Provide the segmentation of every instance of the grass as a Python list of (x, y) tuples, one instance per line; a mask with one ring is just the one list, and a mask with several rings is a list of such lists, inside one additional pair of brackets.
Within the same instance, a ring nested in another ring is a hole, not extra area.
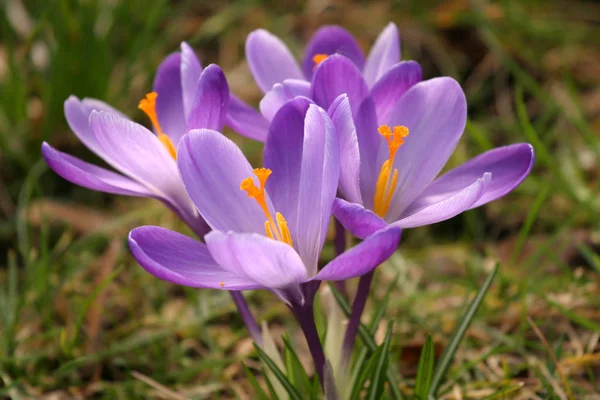
[[(403, 58), (421, 62), (425, 76), (450, 75), (460, 81), (467, 94), (470, 118), (465, 135), (451, 161), (452, 166), (497, 145), (527, 141), (536, 147), (537, 161), (533, 174), (516, 191), (505, 198), (444, 223), (406, 232), (398, 253), (377, 271), (372, 298), (383, 299), (389, 285), (398, 277), (376, 337), (383, 342), (388, 319), (394, 321), (394, 340), (391, 345), (405, 394), (413, 388), (420, 352), (430, 333), (437, 356), (445, 346), (463, 310), (497, 261), (500, 270), (457, 354), (439, 394), (448, 399), (566, 398), (570, 389), (575, 399), (600, 393), (597, 378), (600, 367), (599, 224), (600, 96), (599, 5), (585, 1), (417, 1), (404, 4), (341, 1), (327, 8), (318, 3), (259, 1), (202, 2), (187, 0), (167, 2), (25, 1), (27, 19), (15, 12), (16, 1), (10, 1), (0, 9), (0, 274), (0, 397), (20, 399), (42, 396), (112, 398), (252, 398), (253, 386), (244, 369), (259, 375), (258, 357), (227, 294), (176, 287), (154, 279), (137, 266), (126, 249), (125, 237), (130, 228), (147, 223), (185, 230), (175, 218), (155, 202), (94, 193), (59, 179), (40, 160), (40, 144), (45, 139), (65, 151), (94, 160), (69, 131), (62, 113), (62, 103), (69, 94), (103, 99), (136, 119), (144, 121), (136, 103), (149, 90), (155, 66), (184, 39), (194, 46), (204, 64), (218, 62), (226, 71), (232, 90), (255, 105), (260, 97), (243, 60), (243, 42), (249, 31), (263, 26), (283, 38), (298, 53), (317, 26), (339, 22), (355, 34), (365, 50), (390, 19), (401, 29)], [(288, 330), (303, 362), (309, 360), (286, 309), (267, 293), (248, 293), (252, 310), (278, 332)], [(256, 160), (261, 146), (239, 140)]]

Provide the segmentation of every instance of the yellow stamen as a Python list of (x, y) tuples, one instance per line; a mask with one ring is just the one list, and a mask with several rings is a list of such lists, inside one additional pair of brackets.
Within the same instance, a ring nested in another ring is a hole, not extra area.
[(225, 283), (223, 282), (219, 282), (220, 286), (223, 287), (225, 286)]
[(404, 126), (395, 126), (392, 131), (388, 125), (383, 125), (379, 127), (378, 131), (386, 140), (388, 144), (389, 154), (389, 158), (383, 163), (377, 180), (374, 201), (373, 211), (378, 215), (383, 218), (389, 208), (397, 184), (398, 176), (398, 170), (393, 168), (396, 153), (398, 149), (404, 142), (404, 138), (408, 136), (409, 130)]
[(163, 132), (158, 120), (156, 112), (156, 99), (159, 95), (155, 92), (149, 92), (139, 103), (138, 108), (144, 112), (149, 118), (155, 129), (157, 133), (158, 138), (168, 151), (172, 158), (176, 160), (176, 151), (174, 146), (172, 142), (168, 136)]
[(326, 54), (315, 54), (312, 59), (315, 64), (312, 70), (317, 69), (315, 68), (329, 56)]
[(258, 168), (253, 170), (254, 175), (256, 176), (259, 182), (259, 187), (256, 186), (252, 177), (249, 177), (243, 180), (240, 185), (240, 189), (246, 191), (249, 198), (254, 198), (261, 208), (267, 218), (265, 225), (265, 233), (267, 237), (286, 243), (292, 246), (293, 244), (290, 232), (285, 219), (278, 211), (276, 214), (276, 223), (272, 217), (266, 202), (265, 191), (265, 184), (272, 172), (270, 169), (262, 168)]

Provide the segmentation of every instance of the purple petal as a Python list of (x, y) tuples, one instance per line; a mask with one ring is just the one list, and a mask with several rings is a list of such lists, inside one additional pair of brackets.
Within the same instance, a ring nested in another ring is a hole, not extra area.
[(91, 189), (109, 193), (136, 196), (153, 197), (156, 196), (144, 186), (133, 180), (122, 175), (100, 167), (90, 164), (72, 156), (55, 149), (45, 142), (42, 145), (42, 154), (45, 160), (52, 170), (65, 179), (78, 185)]
[(334, 202), (333, 209), (333, 214), (344, 227), (348, 231), (358, 238), (363, 239), (368, 236), (381, 229), (385, 228), (388, 224), (370, 210), (363, 207), (362, 205), (348, 202), (342, 199), (337, 198)]
[(220, 67), (212, 63), (202, 72), (196, 86), (196, 93), (192, 108), (190, 110), (187, 122), (187, 130), (206, 128), (220, 131), (223, 127), (229, 101), (229, 87), (226, 79)]
[(447, 196), (437, 193), (420, 196), (415, 202), (411, 204), (398, 220), (392, 225), (402, 228), (410, 228), (432, 224), (449, 219), (472, 207), (482, 196), (492, 178), (491, 173), (485, 173), (479, 178), (466, 187)]
[(340, 149), (340, 175), (339, 188), (345, 199), (349, 200), (350, 202), (362, 204), (362, 201), (359, 182), (360, 166), (360, 160), (359, 149), (356, 131), (347, 95), (341, 94), (333, 103), (329, 109), (328, 112), (332, 119), (336, 132)]
[(202, 72), (202, 66), (194, 51), (186, 42), (181, 42), (181, 61), (180, 68), (182, 91), (182, 97), (184, 112), (186, 120), (188, 119), (196, 94), (196, 88)]
[(182, 57), (181, 53), (173, 53), (165, 58), (158, 68), (154, 80), (153, 89), (158, 95), (156, 101), (156, 110), (158, 121), (164, 133), (169, 136), (175, 147), (177, 147), (180, 139), (186, 132), (186, 123), (184, 110), (181, 69)]
[(269, 92), (268, 91), (261, 101), (259, 107), (263, 115), (267, 120), (271, 121), (277, 112), (286, 102), (299, 96), (308, 98), (310, 95), (310, 83), (303, 80), (298, 80), (288, 79), (280, 83), (276, 83)]
[(252, 32), (247, 38), (245, 47), (246, 56), (250, 69), (255, 80), (260, 89), (265, 93), (269, 91), (275, 83), (283, 82), (286, 79), (304, 79), (303, 75), (297, 63), (288, 48), (279, 38), (264, 29), (259, 29)]
[(265, 141), (268, 133), (269, 125), (269, 121), (260, 113), (240, 100), (231, 93), (230, 94), (229, 103), (226, 118), (226, 124), (238, 133), (246, 137), (263, 142)]
[(206, 245), (188, 237), (166, 229), (154, 226), (142, 226), (131, 231), (128, 238), (129, 246), (134, 257), (146, 271), (162, 280), (181, 285), (199, 288), (208, 288), (228, 290), (238, 290), (261, 289), (261, 286), (243, 276), (222, 267), (213, 259)]
[(422, 73), (420, 65), (414, 61), (405, 61), (397, 64), (393, 67), (378, 80), (372, 88), (371, 92), (376, 106), (378, 121), (387, 121), (394, 107), (399, 100), (406, 92), (410, 88), (422, 80)]
[(106, 155), (106, 160), (111, 166), (144, 185), (157, 195), (170, 201), (181, 208), (188, 208), (193, 207), (179, 176), (175, 162), (165, 147), (152, 132), (140, 125), (111, 113), (94, 111), (90, 117), (90, 124), (99, 145)]
[(534, 164), (535, 156), (533, 147), (528, 142), (497, 148), (482, 154), (474, 158), (436, 179), (425, 191), (421, 196), (428, 197), (436, 196), (447, 197), (459, 191), (487, 172), (491, 173), (492, 179), (486, 186), (483, 195), (469, 208), (475, 208), (506, 195), (519, 185), (529, 174)]
[(359, 181), (361, 190), (362, 204), (368, 208), (372, 208), (376, 182), (380, 168), (378, 159), (381, 142), (381, 137), (378, 132), (378, 124), (375, 107), (373, 99), (369, 96), (364, 100), (354, 118), (360, 154), (360, 177)]
[(399, 244), (402, 230), (392, 227), (380, 231), (370, 236), (362, 242), (334, 259), (323, 268), (314, 278), (316, 280), (344, 280), (361, 276), (371, 271), (390, 257), (395, 251)]
[[(438, 174), (453, 152), (463, 132), (466, 122), (466, 98), (460, 86), (453, 78), (443, 77), (433, 79), (416, 84), (400, 99), (390, 117), (388, 125), (392, 126), (403, 125), (409, 128), (409, 136), (405, 138), (405, 142), (397, 151), (394, 166), (398, 171), (398, 180), (397, 189), (388, 212), (386, 220), (395, 220), (416, 199)], [(387, 143), (381, 138), (378, 166), (379, 168), (388, 156)], [(376, 181), (371, 183), (373, 189)]]
[(320, 106), (324, 109), (328, 109), (335, 100), (340, 94), (347, 93), (353, 114), (354, 116), (364, 100), (369, 94), (369, 90), (364, 80), (360, 71), (354, 63), (349, 59), (340, 55), (332, 55), (325, 60), (319, 65), (314, 74), (311, 89), (311, 98)]
[[(248, 197), (246, 192), (240, 189), (241, 182), (248, 177), (254, 177), (252, 168), (239, 148), (230, 140), (218, 132), (204, 129), (191, 131), (183, 138), (178, 151), (178, 164), (181, 177), (189, 194), (201, 215), (214, 230), (264, 233), (264, 225), (266, 218), (260, 207), (254, 199)], [(271, 200), (267, 199), (269, 205)]]
[(313, 75), (313, 71), (315, 66), (313, 59), (314, 55), (321, 54), (331, 55), (338, 54), (343, 55), (352, 61), (357, 66), (359, 70), (362, 70), (365, 62), (365, 58), (363, 53), (353, 36), (346, 30), (338, 26), (325, 26), (318, 29), (312, 37), (306, 48), (304, 57), (302, 63), (302, 69), (306, 78), (310, 80)]
[(366, 61), (363, 73), (367, 84), (371, 87), (394, 65), (400, 61), (400, 40), (398, 30), (394, 23), (389, 23), (383, 31), (379, 35), (370, 51)]
[(213, 231), (204, 236), (211, 255), (219, 263), (230, 271), (234, 271), (241, 276), (266, 288), (279, 289), (305, 281), (307, 277), (307, 273), (301, 259), (292, 247), (285, 243), (270, 239), (265, 236), (259, 234)]

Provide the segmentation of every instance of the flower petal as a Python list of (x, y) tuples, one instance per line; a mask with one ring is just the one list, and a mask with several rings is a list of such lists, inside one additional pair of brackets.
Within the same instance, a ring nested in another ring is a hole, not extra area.
[(527, 143), (521, 143), (490, 150), (466, 162), (435, 180), (425, 191), (422, 196), (430, 197), (434, 196), (447, 197), (460, 190), (473, 181), (487, 172), (492, 173), (492, 179), (486, 186), (483, 195), (469, 208), (475, 208), (506, 195), (519, 185), (529, 174), (534, 164), (535, 156), (533, 147)]
[[(397, 189), (386, 217), (388, 221), (395, 220), (419, 196), (438, 174), (453, 152), (463, 132), (466, 122), (466, 98), (460, 86), (453, 78), (443, 77), (421, 82), (409, 89), (396, 105), (390, 116), (389, 126), (403, 125), (408, 127), (410, 133), (396, 153), (394, 166), (398, 171)], [(388, 156), (387, 143), (382, 138), (377, 165), (380, 167)], [(374, 188), (375, 182), (371, 182)]]
[[(264, 233), (264, 223), (266, 218), (257, 202), (240, 189), (240, 184), (244, 179), (254, 176), (252, 168), (239, 148), (230, 140), (218, 132), (204, 129), (191, 131), (183, 138), (178, 151), (178, 164), (180, 173), (188, 193), (202, 216), (212, 229), (224, 231), (249, 232)], [(269, 205), (271, 200), (267, 199)]]
[(378, 121), (387, 121), (394, 107), (399, 100), (406, 92), (410, 88), (422, 80), (422, 73), (420, 65), (414, 61), (407, 61), (399, 63), (394, 66), (377, 81), (372, 88), (371, 92), (376, 106)]
[(346, 30), (338, 26), (323, 26), (316, 31), (307, 45), (302, 63), (302, 69), (306, 78), (311, 81), (315, 64), (313, 57), (318, 54), (324, 54), (329, 56), (335, 54), (339, 54), (344, 56), (351, 60), (361, 71), (365, 62), (365, 58), (363, 53), (353, 36)]
[(354, 117), (360, 155), (360, 176), (359, 181), (361, 190), (362, 204), (369, 208), (373, 208), (373, 200), (375, 191), (375, 187), (380, 167), (378, 160), (381, 142), (381, 137), (378, 132), (378, 123), (374, 100), (370, 96), (365, 99)]
[(358, 142), (349, 102), (346, 94), (341, 94), (332, 104), (328, 111), (333, 122), (338, 139), (340, 150), (340, 177), (339, 188), (345, 199), (351, 202), (362, 204), (362, 201), (359, 182), (360, 166), (360, 159)]
[(223, 127), (229, 101), (229, 86), (221, 68), (215, 64), (211, 64), (202, 72), (196, 86), (195, 98), (187, 120), (187, 130), (206, 128), (220, 131)]
[(401, 230), (394, 227), (390, 227), (379, 231), (367, 238), (362, 242), (334, 259), (323, 268), (313, 279), (316, 280), (344, 280), (361, 276), (371, 271), (390, 257), (395, 251), (400, 243), (401, 235)]
[(333, 209), (333, 214), (344, 227), (347, 230), (359, 239), (363, 239), (368, 236), (381, 229), (385, 228), (388, 224), (370, 210), (359, 204), (348, 202), (342, 199), (337, 198), (334, 202)]
[(340, 55), (333, 55), (320, 63), (314, 74), (311, 89), (311, 98), (320, 106), (324, 109), (328, 109), (335, 100), (340, 94), (347, 93), (353, 114), (355, 115), (363, 101), (369, 94), (369, 90), (364, 80), (360, 71), (354, 63), (349, 59)]
[(91, 189), (109, 193), (135, 196), (154, 197), (155, 195), (144, 186), (133, 180), (122, 175), (100, 167), (85, 162), (68, 154), (59, 151), (50, 146), (47, 142), (42, 143), (42, 154), (45, 160), (52, 170), (65, 179), (78, 185)]
[(394, 65), (400, 61), (400, 39), (397, 27), (393, 22), (390, 22), (379, 35), (370, 51), (366, 61), (363, 73), (367, 84), (371, 87)]
[(213, 259), (206, 245), (179, 233), (155, 226), (142, 226), (131, 231), (128, 238), (129, 246), (134, 257), (146, 271), (162, 280), (181, 285), (199, 288), (208, 288), (230, 290), (238, 290), (261, 289), (262, 287), (244, 276), (223, 268)]
[(182, 57), (181, 53), (173, 53), (166, 57), (164, 61), (158, 67), (154, 80), (153, 89), (158, 95), (156, 101), (156, 112), (159, 123), (164, 133), (168, 135), (176, 148), (177, 148), (180, 138), (186, 133), (186, 123), (184, 109), (181, 70)]
[(196, 96), (196, 88), (202, 72), (202, 66), (194, 51), (186, 42), (181, 42), (181, 59), (180, 68), (182, 91), (182, 98), (185, 117), (186, 121), (187, 121)]
[(251, 32), (247, 39), (245, 48), (246, 56), (250, 69), (255, 80), (260, 89), (265, 93), (269, 91), (275, 83), (283, 82), (286, 79), (304, 79), (303, 75), (297, 63), (288, 48), (278, 37), (263, 29), (259, 29)]
[(392, 225), (402, 228), (410, 228), (427, 225), (443, 221), (453, 217), (472, 207), (481, 197), (484, 193), (492, 177), (490, 173), (484, 173), (482, 177), (477, 179), (469, 185), (445, 197), (438, 193), (420, 196), (414, 203), (410, 205), (397, 222)]
[(306, 81), (302, 80), (287, 79), (281, 83), (276, 83), (269, 92), (268, 91), (261, 101), (259, 107), (263, 116), (268, 120), (271, 121), (277, 112), (287, 101), (299, 96), (306, 97), (310, 97), (310, 83)]
[(264, 142), (267, 136), (269, 127), (269, 122), (262, 114), (246, 104), (231, 93), (230, 94), (229, 103), (226, 118), (226, 125), (228, 126), (238, 133), (248, 138)]
[[(234, 271), (246, 279), (251, 280), (264, 287), (272, 289), (281, 289), (305, 281), (307, 277), (306, 269), (299, 256), (292, 247), (285, 243), (270, 239), (260, 234), (213, 231), (204, 236), (211, 255), (218, 263), (229, 271)], [(229, 283), (225, 282), (226, 288)]]

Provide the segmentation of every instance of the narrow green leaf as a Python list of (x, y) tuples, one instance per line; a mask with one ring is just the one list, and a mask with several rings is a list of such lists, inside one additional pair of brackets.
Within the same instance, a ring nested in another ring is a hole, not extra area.
[(368, 326), (369, 331), (374, 334), (381, 321), (385, 315), (391, 294), (396, 287), (399, 278), (399, 274), (396, 274), (395, 278), (392, 281), (388, 287), (384, 296), (384, 297), (377, 307), (371, 320)]
[(386, 379), (385, 372), (387, 369), (389, 357), (388, 356), (392, 335), (393, 323), (389, 321), (386, 334), (383, 344), (381, 346), (382, 350), (380, 356), (377, 360), (371, 379), (371, 381), (367, 398), (370, 400), (377, 400), (381, 398), (385, 385)]
[(259, 400), (269, 400), (269, 398), (262, 388), (260, 386), (255, 376), (246, 365), (246, 364), (242, 362), (242, 366), (245, 374), (250, 384), (254, 390), (255, 392), (255, 397), (256, 395)]
[(301, 393), (306, 393), (310, 392), (311, 386), (311, 381), (300, 360), (287, 335), (282, 336), (284, 344), (284, 356), (286, 367), (288, 377), (289, 376), (292, 383)]
[(294, 387), (290, 381), (276, 364), (259, 346), (255, 344), (255, 348), (258, 354), (260, 359), (265, 363), (282, 385), (292, 400), (301, 400), (302, 398), (298, 390)]
[(364, 368), (358, 365), (354, 368), (356, 368), (360, 371), (356, 378), (353, 384), (352, 391), (350, 397), (351, 400), (358, 400), (362, 398), (360, 395), (364, 388), (364, 386), (376, 365), (377, 361), (381, 355), (382, 347), (379, 347), (371, 357)]
[(540, 210), (541, 210), (550, 192), (551, 185), (548, 183), (542, 187), (542, 189), (539, 193), (530, 209), (520, 231), (518, 232), (517, 241), (511, 256), (510, 263), (512, 265), (514, 264), (521, 253), (526, 241)]
[(447, 371), (460, 344), (484, 297), (492, 283), (495, 276), (499, 268), (497, 263), (492, 271), (488, 275), (485, 281), (473, 300), (470, 304), (463, 316), (449, 343), (441, 357), (434, 374), (428, 396), (428, 399), (433, 400), (436, 398), (437, 391)]
[(422, 350), (419, 362), (414, 395), (417, 400), (425, 400), (431, 386), (433, 375), (435, 361), (434, 346), (432, 336), (428, 335)]

